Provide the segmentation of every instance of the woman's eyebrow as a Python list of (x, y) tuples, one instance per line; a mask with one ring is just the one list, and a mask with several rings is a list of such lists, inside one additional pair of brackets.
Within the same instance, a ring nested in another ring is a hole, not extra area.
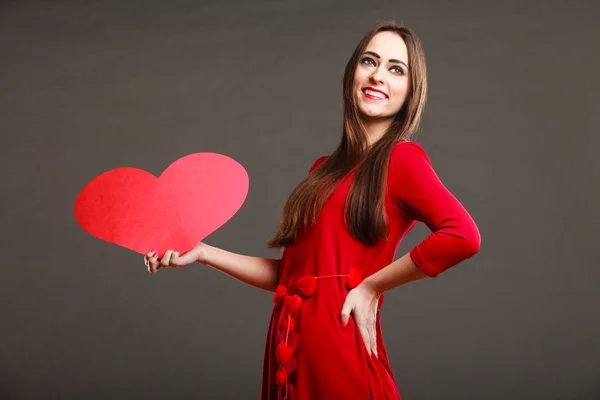
[[(395, 59), (391, 59), (388, 61), (392, 63), (396, 63), (403, 64), (408, 70), (408, 66), (402, 61)], [(373, 56), (377, 58), (377, 59), (381, 59), (381, 56), (374, 52), (370, 51), (366, 51), (364, 54), (368, 54)]]

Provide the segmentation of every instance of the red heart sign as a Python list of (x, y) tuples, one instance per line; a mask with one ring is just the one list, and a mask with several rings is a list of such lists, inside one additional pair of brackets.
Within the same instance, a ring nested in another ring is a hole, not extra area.
[(120, 168), (108, 171), (95, 178), (82, 189), (75, 202), (74, 210), (77, 221), (86, 232), (102, 240), (119, 245), (142, 254), (156, 248), (160, 258), (168, 248), (183, 253), (227, 222), (241, 207), (247, 195), (249, 184), (248, 175), (243, 166), (226, 156), (214, 153), (196, 153), (182, 157), (171, 164), (158, 178), (146, 171), (134, 168)]

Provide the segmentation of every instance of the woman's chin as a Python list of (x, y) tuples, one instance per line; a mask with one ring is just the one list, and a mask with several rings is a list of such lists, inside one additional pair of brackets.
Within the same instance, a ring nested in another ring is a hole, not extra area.
[(388, 117), (380, 110), (366, 109), (362, 109), (361, 108), (360, 113), (365, 120), (370, 121), (374, 121), (382, 119), (386, 119)]

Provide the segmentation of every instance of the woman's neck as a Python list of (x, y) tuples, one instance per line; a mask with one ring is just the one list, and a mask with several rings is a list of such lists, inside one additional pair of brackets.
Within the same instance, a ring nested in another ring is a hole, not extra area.
[(364, 125), (366, 130), (367, 136), (368, 145), (371, 146), (381, 138), (386, 132), (389, 128), (392, 122), (392, 119), (377, 119), (379, 120), (366, 121)]

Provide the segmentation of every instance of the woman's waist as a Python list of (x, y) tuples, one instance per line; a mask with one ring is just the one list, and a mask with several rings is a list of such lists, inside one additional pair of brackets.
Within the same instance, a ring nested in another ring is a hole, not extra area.
[[(312, 315), (324, 314), (329, 315), (334, 315), (338, 318), (347, 295), (352, 290), (359, 286), (364, 278), (356, 268), (350, 268), (349, 272), (344, 274), (291, 276), (287, 279), (282, 279), (276, 289), (273, 299), (274, 306), (281, 308), (281, 316), (298, 317), (302, 314), (308, 313)], [(381, 294), (378, 309), (383, 303), (383, 293)]]

